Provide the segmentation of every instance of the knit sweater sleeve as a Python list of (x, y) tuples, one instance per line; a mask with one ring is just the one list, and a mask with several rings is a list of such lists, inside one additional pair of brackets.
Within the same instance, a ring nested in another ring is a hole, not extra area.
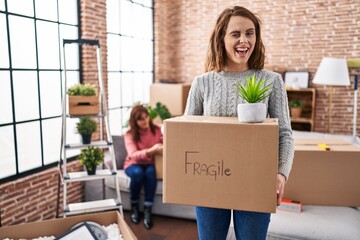
[(203, 115), (203, 107), (204, 91), (201, 80), (201, 76), (198, 76), (193, 80), (189, 93), (187, 100), (187, 102), (184, 115)]
[(281, 75), (277, 74), (273, 84), (272, 91), (269, 97), (269, 106), (268, 110), (271, 118), (278, 118), (279, 126), (279, 157), (278, 172), (284, 175), (286, 178), (288, 180), (292, 165), (294, 156), (294, 146), (289, 113), (288, 104), (288, 100), (287, 95)]

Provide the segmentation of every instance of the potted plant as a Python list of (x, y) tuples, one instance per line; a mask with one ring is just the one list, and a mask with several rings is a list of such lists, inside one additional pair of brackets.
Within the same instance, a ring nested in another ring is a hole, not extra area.
[(291, 117), (296, 118), (300, 117), (302, 112), (303, 105), (301, 101), (298, 99), (293, 99), (292, 101), (291, 99), (289, 106), (290, 104), (290, 113)]
[(256, 123), (265, 121), (267, 111), (265, 103), (260, 102), (267, 97), (271, 93), (271, 88), (270, 84), (266, 85), (265, 79), (257, 81), (255, 74), (252, 76), (247, 76), (245, 85), (238, 83), (237, 87), (238, 95), (248, 103), (239, 103), (237, 107), (238, 117), (239, 121), (241, 122)]
[(90, 84), (75, 84), (74, 86), (70, 87), (67, 91), (67, 93), (69, 97), (69, 114), (72, 115), (87, 115), (98, 114), (99, 112), (99, 100), (95, 86), (94, 86)]
[(98, 165), (104, 161), (104, 153), (101, 148), (90, 146), (85, 149), (81, 150), (81, 152), (78, 158), (79, 161), (86, 167), (88, 175), (95, 175), (97, 166)]
[(91, 143), (91, 139), (92, 133), (96, 131), (97, 127), (97, 122), (92, 119), (88, 117), (81, 117), (79, 122), (77, 123), (76, 124), (76, 132), (80, 134), (82, 138), (82, 143), (85, 144), (89, 144)]
[(159, 102), (157, 102), (155, 108), (153, 108), (149, 105), (146, 106), (147, 109), (149, 113), (151, 119), (154, 120), (158, 115), (161, 120), (162, 121), (171, 117), (171, 114), (168, 109), (165, 105)]

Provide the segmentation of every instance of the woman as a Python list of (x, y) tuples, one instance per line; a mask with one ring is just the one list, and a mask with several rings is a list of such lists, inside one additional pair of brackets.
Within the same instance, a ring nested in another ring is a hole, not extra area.
[[(267, 106), (270, 118), (278, 118), (279, 126), (279, 157), (277, 181), (276, 187), (279, 205), (283, 195), (285, 183), (289, 176), (292, 164), (294, 152), (293, 143), (286, 92), (281, 76), (276, 73), (264, 70), (265, 50), (261, 37), (260, 20), (250, 11), (243, 7), (236, 6), (224, 10), (220, 15), (212, 32), (209, 44), (205, 67), (206, 73), (197, 77), (193, 80), (187, 103), (185, 114), (190, 115), (221, 116), (237, 117), (236, 105), (245, 101), (237, 95), (236, 86), (240, 82), (244, 85), (246, 76), (251, 76), (255, 74), (257, 79), (266, 79), (266, 85), (271, 84), (272, 88), (271, 94), (263, 101)], [(198, 230), (200, 239), (225, 239), (228, 231), (231, 215), (231, 210), (202, 207), (196, 207)], [(238, 239), (265, 239), (270, 219), (270, 213), (263, 213), (233, 210), (233, 214), (235, 233)]]
[(144, 224), (147, 229), (149, 229), (153, 226), (151, 210), (157, 183), (155, 172), (154, 159), (154, 155), (162, 155), (163, 147), (163, 138), (160, 127), (153, 124), (153, 123), (146, 108), (140, 104), (132, 108), (129, 122), (130, 128), (126, 133), (124, 137), (125, 145), (128, 154), (124, 164), (125, 173), (131, 178), (130, 186), (131, 196), (131, 221), (136, 224), (140, 222), (139, 209), (139, 198), (141, 189), (144, 184), (145, 197), (144, 206)]

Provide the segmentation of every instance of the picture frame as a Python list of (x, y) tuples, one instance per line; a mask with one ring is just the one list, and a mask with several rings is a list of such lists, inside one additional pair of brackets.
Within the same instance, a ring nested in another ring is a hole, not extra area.
[(285, 72), (285, 86), (286, 88), (295, 89), (299, 89), (308, 88), (309, 82), (309, 72), (304, 71), (294, 72), (288, 71), (290, 72)]

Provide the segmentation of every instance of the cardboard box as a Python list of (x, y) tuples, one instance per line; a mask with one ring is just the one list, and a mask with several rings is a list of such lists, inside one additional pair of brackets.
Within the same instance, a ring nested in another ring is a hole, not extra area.
[(150, 86), (150, 105), (154, 107), (158, 101), (166, 106), (169, 110), (172, 116), (179, 116), (184, 114), (187, 99), (188, 95), (191, 85), (191, 83), (155, 83)]
[[(286, 185), (284, 198), (292, 199), (303, 202), (301, 204), (312, 205), (352, 206), (360, 206), (360, 147), (352, 144), (343, 140), (335, 139), (295, 139), (295, 156), (293, 165), (289, 180)], [(317, 146), (320, 142), (328, 145), (330, 150), (324, 150)]]
[(164, 120), (164, 185), (163, 202), (170, 203), (231, 209), (265, 212), (276, 212), (276, 184), (278, 160), (278, 123), (276, 119), (267, 119), (264, 123), (256, 124), (248, 124), (240, 123), (236, 117), (183, 116)]
[(155, 167), (156, 175), (156, 179), (161, 180), (163, 179), (163, 156), (157, 155), (155, 157)]
[(112, 212), (95, 213), (56, 219), (45, 220), (45, 221), (22, 224), (18, 225), (1, 227), (0, 230), (0, 239), (9, 238), (17, 239), (21, 238), (27, 239), (36, 238), (42, 236), (53, 236), (57, 237), (61, 236), (72, 228), (75, 224), (85, 221), (92, 221), (105, 226), (109, 225), (113, 223), (117, 223), (120, 229), (120, 232), (125, 240), (135, 240), (137, 239), (118, 211), (110, 211)]

